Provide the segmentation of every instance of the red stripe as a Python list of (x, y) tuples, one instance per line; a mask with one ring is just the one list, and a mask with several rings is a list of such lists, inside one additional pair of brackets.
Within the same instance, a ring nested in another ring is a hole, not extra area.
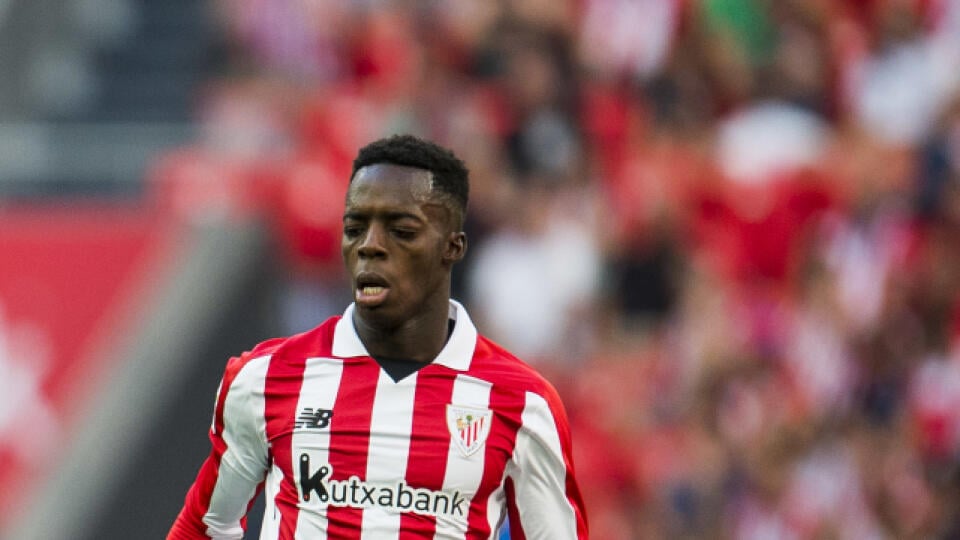
[(516, 502), (516, 496), (512, 478), (507, 478), (505, 485), (505, 492), (507, 500), (507, 507), (510, 531), (510, 540), (525, 540), (526, 536), (524, 531), (522, 525)]
[[(369, 358), (345, 359), (340, 388), (334, 406), (336, 415), (331, 427), (329, 461), (333, 471), (331, 478), (337, 480), (346, 480), (355, 475), (362, 480), (366, 477), (372, 411), (380, 369), (376, 362)], [(358, 538), (362, 525), (362, 509), (330, 505), (328, 509), (328, 538)]]
[[(582, 498), (574, 476), (569, 424), (559, 397), (554, 388), (532, 369), (512, 359), (511, 355), (483, 337), (478, 340), (471, 373), (482, 379), (494, 380), (505, 371), (511, 372), (518, 378), (526, 380), (530, 388), (542, 396), (549, 404), (560, 439), (566, 471), (566, 497), (576, 512), (577, 530), (577, 538), (584, 539), (588, 538), (588, 527)], [(515, 442), (516, 432), (522, 422), (522, 411), (524, 407), (525, 395), (519, 391), (515, 403), (510, 403), (509, 413), (495, 415), (491, 428), (491, 434), (487, 444), (486, 453), (489, 459), (491, 447), (490, 439), (494, 439), (502, 421), (507, 421), (513, 429), (506, 452), (512, 453)], [(524, 538), (524, 533), (519, 516), (511, 516), (511, 534), (514, 539)], [(508, 511), (514, 510), (509, 507), (514, 506), (508, 499)], [(490, 408), (496, 411), (496, 406), (492, 403)], [(526, 370), (527, 377), (521, 377)], [(487, 477), (485, 470), (484, 482)], [(482, 500), (478, 494), (477, 500)], [(488, 467), (492, 465), (488, 460)]]
[(268, 369), (265, 390), (265, 413), (267, 438), (271, 443), (274, 464), (285, 472), (275, 503), (280, 513), (279, 540), (293, 540), (296, 528), (299, 510), (297, 505), (299, 498), (297, 488), (293, 481), (292, 444), (292, 431), (306, 364), (304, 356), (273, 358)]
[(567, 416), (561, 400), (554, 387), (549, 387), (544, 395), (553, 416), (560, 441), (562, 450), (566, 476), (565, 486), (567, 499), (575, 511), (577, 526), (577, 538), (584, 539), (588, 538), (588, 528), (583, 499), (576, 482), (572, 454), (572, 440)]
[(218, 436), (222, 436), (224, 424), (223, 416), (227, 394), (235, 379), (243, 367), (252, 359), (248, 356), (232, 357), (227, 365), (218, 395), (215, 408), (214, 421), (214, 431)]
[[(409, 485), (437, 490), (442, 490), (451, 438), (446, 419), (446, 406), (452, 399), (455, 378), (454, 374), (427, 367), (421, 370), (418, 375), (406, 476)], [(401, 522), (399, 540), (412, 540), (418, 538), (432, 538), (436, 528), (436, 519), (431, 516), (404, 513), (401, 517)]]
[(499, 486), (508, 460), (513, 453), (517, 433), (521, 425), (521, 417), (524, 405), (524, 393), (509, 389), (504, 389), (503, 385), (494, 385), (491, 390), (489, 408), (497, 414), (491, 425), (490, 432), (485, 444), (484, 470), (481, 482), (470, 506), (468, 521), (468, 539), (487, 539), (491, 533), (487, 517), (487, 501), (493, 490)]

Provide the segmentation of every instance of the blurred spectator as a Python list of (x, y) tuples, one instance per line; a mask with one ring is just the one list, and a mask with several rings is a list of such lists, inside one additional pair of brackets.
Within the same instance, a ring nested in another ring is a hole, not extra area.
[(516, 193), (511, 221), (485, 239), (478, 249), (471, 271), (470, 296), (480, 319), (493, 337), (512, 344), (521, 356), (535, 362), (579, 359), (589, 344), (589, 307), (596, 299), (599, 285), (600, 253), (593, 227), (596, 220), (589, 196), (579, 191), (555, 190), (548, 193), (542, 188), (527, 188)]
[(61, 444), (61, 425), (43, 386), (49, 369), (51, 354), (47, 336), (38, 328), (26, 321), (9, 320), (0, 303), (0, 460), (5, 464), (0, 473), (0, 483), (11, 488), (0, 496), (0, 515), (5, 519), (15, 516), (15, 512), (23, 510), (20, 492), (26, 490), (47, 465), (53, 453)]
[(937, 41), (923, 31), (922, 13), (906, 2), (876, 2), (873, 14), (876, 26), (865, 55), (851, 68), (853, 82), (849, 99), (860, 122), (869, 130), (881, 139), (898, 144), (916, 144), (927, 135), (946, 99), (957, 83), (957, 58), (939, 54)]

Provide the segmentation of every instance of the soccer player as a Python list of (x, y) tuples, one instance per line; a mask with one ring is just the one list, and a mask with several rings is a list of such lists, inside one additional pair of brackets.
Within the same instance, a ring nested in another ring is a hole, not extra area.
[(242, 539), (248, 510), (259, 489), (265, 489), (266, 506), (260, 538), (281, 539), (494, 538), (507, 515), (513, 539), (587, 539), (586, 519), (572, 464), (570, 435), (563, 405), (551, 385), (535, 371), (478, 332), (462, 305), (450, 299), (452, 266), (464, 257), (468, 243), (462, 229), (468, 197), (468, 173), (463, 163), (447, 149), (407, 134), (373, 142), (360, 150), (354, 162), (343, 218), (342, 253), (356, 299), (343, 313), (302, 334), (267, 341), (228, 362), (217, 398), (210, 434), (212, 448), (167, 538), (171, 539)]

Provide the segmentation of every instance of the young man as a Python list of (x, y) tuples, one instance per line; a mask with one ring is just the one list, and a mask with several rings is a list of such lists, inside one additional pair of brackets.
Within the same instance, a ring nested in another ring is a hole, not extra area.
[(507, 514), (513, 539), (587, 539), (586, 517), (572, 467), (570, 434), (562, 404), (551, 384), (511, 354), (477, 333), (463, 306), (450, 299), (452, 266), (464, 257), (467, 244), (462, 228), (467, 203), (468, 173), (462, 162), (446, 149), (411, 136), (394, 136), (365, 146), (355, 160), (343, 218), (342, 253), (356, 300), (343, 313), (300, 335), (267, 341), (229, 362), (218, 394), (210, 436), (213, 446), (169, 535), (168, 539), (242, 539), (247, 509), (261, 487), (265, 488), (266, 506), (261, 539), (494, 538)]

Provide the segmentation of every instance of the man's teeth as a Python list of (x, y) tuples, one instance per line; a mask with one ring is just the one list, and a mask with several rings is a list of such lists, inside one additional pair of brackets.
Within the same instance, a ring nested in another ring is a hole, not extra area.
[(361, 288), (361, 293), (365, 295), (375, 295), (379, 294), (384, 291), (384, 287), (380, 286), (366, 286)]

